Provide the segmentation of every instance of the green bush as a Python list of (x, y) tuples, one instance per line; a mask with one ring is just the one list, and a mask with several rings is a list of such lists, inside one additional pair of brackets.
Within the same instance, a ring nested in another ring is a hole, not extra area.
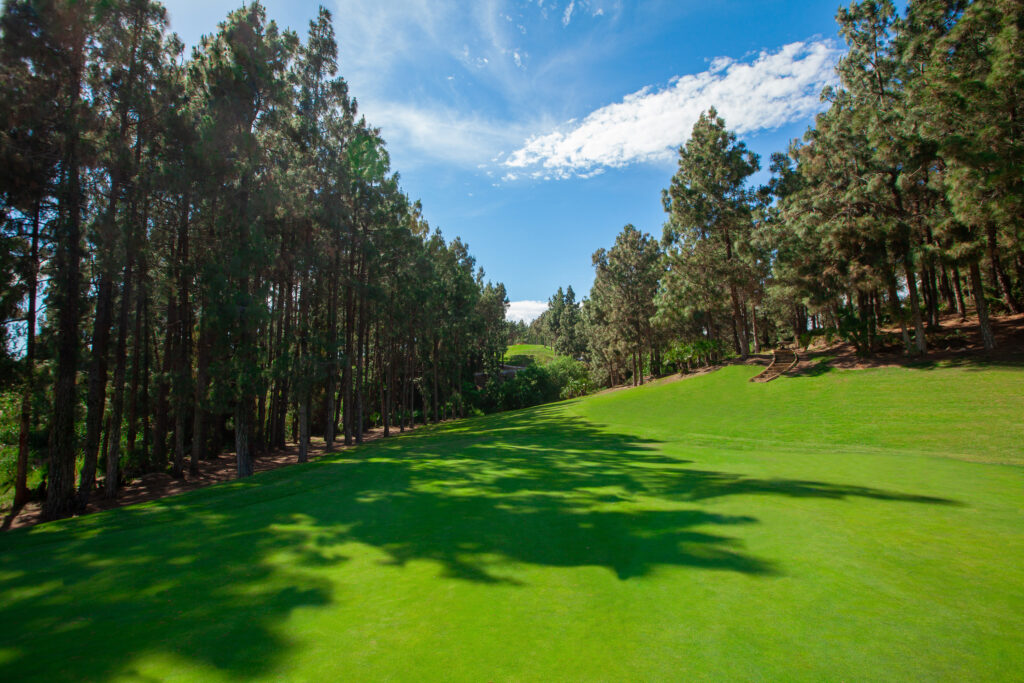
[(531, 365), (516, 373), (516, 375), (502, 384), (503, 409), (515, 409), (528, 407), (556, 400), (559, 394), (559, 390), (550, 373), (545, 367), (537, 365)]
[(558, 390), (558, 396), (563, 399), (579, 397), (591, 392), (594, 387), (590, 380), (588, 369), (583, 363), (568, 357), (560, 357), (547, 365), (546, 368)]
[(698, 339), (692, 342), (686, 342), (678, 341), (672, 344), (663, 356), (664, 362), (674, 365), (678, 373), (687, 371), (694, 366), (706, 366), (719, 361), (728, 356), (724, 343), (720, 340)]
[(18, 394), (14, 392), (0, 393), (0, 497), (10, 495), (12, 491), (16, 473), (18, 446), (20, 406), (21, 402)]

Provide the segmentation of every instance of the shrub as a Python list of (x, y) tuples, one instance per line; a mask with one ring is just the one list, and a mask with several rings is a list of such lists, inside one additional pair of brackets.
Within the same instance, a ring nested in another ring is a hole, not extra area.
[(559, 389), (555, 384), (548, 370), (544, 367), (537, 365), (531, 365), (516, 373), (513, 378), (503, 383), (502, 388), (503, 405), (504, 409), (519, 409), (552, 401), (558, 398)]

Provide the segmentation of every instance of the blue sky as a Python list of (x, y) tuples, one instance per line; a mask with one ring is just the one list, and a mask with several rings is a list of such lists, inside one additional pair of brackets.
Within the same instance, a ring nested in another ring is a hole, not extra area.
[[(832, 69), (843, 48), (834, 19), (838, 1), (727, 0), (626, 2), (609, 0), (483, 0), (472, 2), (437, 0), (340, 0), (322, 3), (333, 13), (339, 43), (341, 70), (368, 121), (381, 128), (407, 194), (423, 201), (425, 217), (447, 237), (462, 236), (491, 280), (504, 282), (513, 304), (509, 315), (535, 316), (555, 289), (571, 284), (579, 297), (588, 293), (593, 277), (591, 254), (609, 245), (627, 222), (660, 238), (664, 217), (660, 197), (675, 169), (675, 154), (700, 112), (713, 104), (766, 166), (769, 155), (803, 133), (820, 107), (817, 94), (834, 76)], [(172, 27), (190, 46), (217, 24), (240, 0), (167, 0)], [(270, 17), (304, 35), (320, 2), (264, 0)]]

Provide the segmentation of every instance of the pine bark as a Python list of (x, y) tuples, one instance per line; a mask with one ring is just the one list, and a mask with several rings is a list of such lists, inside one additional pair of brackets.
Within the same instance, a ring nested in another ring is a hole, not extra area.
[(86, 410), (86, 431), (83, 464), (79, 478), (78, 496), (80, 509), (85, 510), (94, 486), (106, 401), (106, 389), (107, 381), (113, 283), (104, 272), (97, 287), (97, 297), (92, 340), (92, 365), (90, 369)]
[(894, 321), (899, 324), (905, 351), (910, 354), (913, 348), (908, 329), (903, 314), (898, 295), (895, 273), (890, 268), (887, 273), (888, 299), (889, 299), (890, 313)]
[(915, 329), (915, 348), (917, 354), (924, 354), (927, 350), (927, 343), (925, 333), (925, 329), (920, 306), (916, 281), (916, 277), (913, 266), (912, 259), (909, 252), (904, 254), (903, 262), (904, 268), (904, 272), (908, 288), (908, 297), (910, 305), (912, 319)]
[(339, 266), (338, 259), (335, 259), (327, 294), (328, 316), (327, 343), (328, 347), (327, 352), (328, 357), (325, 387), (325, 401), (324, 412), (325, 420), (324, 431), (325, 449), (327, 453), (332, 452), (335, 438), (335, 380), (338, 370), (337, 347), (337, 322), (338, 312), (337, 289), (337, 270)]
[(237, 474), (238, 478), (244, 478), (252, 476), (254, 470), (249, 446), (251, 403), (251, 397), (244, 396), (236, 404), (234, 416), (235, 422), (235, 445)]
[(954, 265), (952, 268), (952, 278), (956, 296), (956, 309), (962, 321), (966, 320), (967, 316), (965, 300), (962, 288), (960, 275), (958, 267)]
[(129, 257), (124, 272), (124, 280), (119, 308), (118, 335), (115, 372), (113, 386), (114, 391), (111, 408), (108, 449), (106, 455), (105, 494), (110, 500), (116, 497), (119, 484), (120, 468), (120, 447), (124, 400), (127, 357), (127, 334), (129, 319), (129, 310), (132, 304), (133, 260), (131, 247), (128, 248)]
[(51, 427), (47, 495), (43, 510), (44, 518), (53, 519), (71, 514), (77, 505), (74, 492), (75, 444), (74, 438), (80, 313), (81, 210), (82, 194), (77, 112), (80, 106), (82, 76), (84, 67), (84, 35), (76, 35), (72, 52), (64, 133), (63, 188), (56, 235), (55, 272), (53, 280), (57, 298), (57, 359)]
[(998, 286), (1005, 305), (1012, 313), (1017, 314), (1024, 312), (1024, 309), (1014, 295), (1012, 289), (1012, 285), (999, 257), (999, 250), (996, 232), (996, 227), (994, 223), (989, 223), (986, 228), (986, 239), (987, 249), (995, 281)]
[(27, 480), (29, 453), (29, 436), (32, 420), (32, 399), (35, 389), (36, 378), (35, 367), (36, 345), (36, 302), (38, 286), (40, 218), (41, 207), (38, 200), (34, 206), (28, 278), (28, 304), (26, 322), (27, 332), (25, 366), (25, 377), (19, 419), (19, 444), (16, 468), (15, 492), (11, 511), (18, 511), (29, 499)]
[(978, 261), (976, 259), (971, 261), (970, 266), (970, 276), (971, 286), (974, 296), (984, 348), (987, 353), (995, 349), (995, 345), (994, 335), (991, 328), (987, 303), (985, 297), (980, 268)]

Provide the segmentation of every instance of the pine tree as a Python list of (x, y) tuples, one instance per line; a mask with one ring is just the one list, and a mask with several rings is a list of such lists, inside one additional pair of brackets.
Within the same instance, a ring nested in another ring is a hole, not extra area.
[(681, 245), (692, 252), (708, 269), (699, 276), (721, 284), (726, 288), (731, 307), (735, 349), (743, 357), (750, 351), (745, 313), (746, 303), (744, 292), (750, 288), (753, 279), (750, 267), (737, 252), (737, 245), (748, 240), (753, 227), (751, 208), (751, 194), (746, 187), (747, 179), (760, 168), (758, 158), (725, 127), (725, 122), (713, 107), (699, 117), (687, 142), (679, 151), (679, 166), (669, 189), (663, 192), (664, 208), (670, 216), (665, 228), (664, 243), (668, 249)]

